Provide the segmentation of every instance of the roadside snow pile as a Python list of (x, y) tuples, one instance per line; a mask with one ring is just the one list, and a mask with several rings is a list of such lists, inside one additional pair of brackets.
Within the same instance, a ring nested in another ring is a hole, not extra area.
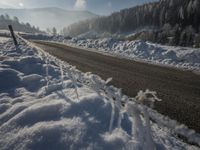
[(159, 30), (159, 29), (153, 26), (145, 26), (147, 27), (142, 27), (137, 29), (132, 32), (129, 32), (124, 35), (127, 37), (127, 38), (135, 35), (139, 33), (146, 32), (155, 32)]
[(92, 39), (99, 37), (99, 33), (98, 33), (95, 31), (90, 31), (79, 35), (78, 38), (79, 39), (89, 39), (87, 38)]
[(84, 40), (74, 38), (71, 40), (65, 40), (64, 42), (71, 45), (76, 46), (87, 48), (96, 49), (102, 52), (105, 52), (114, 55), (122, 56), (131, 59), (147, 61), (147, 62), (165, 65), (168, 65), (191, 70), (200, 70), (200, 49), (189, 48), (181, 47), (165, 46), (158, 44), (154, 44), (149, 42), (145, 42), (140, 40), (134, 41), (121, 41), (110, 38), (98, 39), (88, 39)]
[(3, 43), (7, 42), (9, 39), (9, 38), (4, 37), (0, 37), (0, 44)]
[[(0, 150), (53, 150), (57, 149), (62, 150), (71, 149), (69, 150), (86, 149), (112, 149), (119, 150), (123, 149), (127, 150), (154, 149), (162, 150), (169, 149), (185, 149), (198, 150), (198, 148), (185, 143), (176, 136), (179, 135), (186, 136), (187, 140), (200, 146), (200, 135), (182, 126), (178, 126), (175, 122), (168, 124), (166, 118), (143, 105), (144, 101), (148, 101), (153, 104), (154, 100), (158, 100), (154, 92), (146, 91), (144, 92), (140, 91), (136, 97), (131, 99), (123, 95), (120, 90), (112, 86), (106, 86), (111, 79), (104, 81), (97, 76), (88, 73), (84, 74), (77, 70), (73, 67), (51, 56), (22, 39), (19, 39), (20, 45), (17, 50), (13, 47), (12, 40), (0, 44), (0, 139)], [(159, 120), (158, 124), (152, 122), (152, 117), (155, 122)], [(172, 130), (176, 127), (181, 132), (177, 132), (178, 130)], [(123, 102), (125, 107), (121, 106)]]

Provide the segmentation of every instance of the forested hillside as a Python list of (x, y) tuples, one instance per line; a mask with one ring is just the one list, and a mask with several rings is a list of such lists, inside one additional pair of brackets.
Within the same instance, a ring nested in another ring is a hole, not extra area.
[(41, 33), (40, 29), (39, 28), (39, 27), (32, 26), (28, 23), (21, 23), (17, 17), (16, 16), (12, 18), (8, 15), (6, 14), (4, 15), (0, 15), (0, 30), (6, 30), (8, 29), (8, 25), (10, 25), (11, 24), (14, 28), (15, 31), (18, 31), (32, 33)]
[(124, 33), (131, 32), (139, 28), (146, 27), (152, 27), (158, 30), (150, 31), (144, 31), (136, 34), (128, 39), (138, 39), (149, 40), (153, 42), (156, 42), (164, 44), (185, 46), (200, 47), (200, 4), (200, 0), (161, 0), (158, 2), (149, 3), (144, 5), (122, 10), (111, 15), (107, 17), (101, 17), (94, 19), (80, 22), (72, 25), (68, 27), (67, 33), (71, 35), (76, 35), (93, 30), (102, 33), (107, 32), (112, 34), (117, 33), (119, 34)]

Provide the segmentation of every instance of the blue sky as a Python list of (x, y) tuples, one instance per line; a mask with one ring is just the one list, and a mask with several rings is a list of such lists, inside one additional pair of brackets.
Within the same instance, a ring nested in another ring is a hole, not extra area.
[(117, 11), (121, 9), (130, 7), (147, 2), (154, 1), (156, 0), (0, 0), (0, 7), (3, 8), (28, 8), (47, 7), (58, 7), (70, 10), (87, 10), (97, 14), (108, 14), (112, 12)]

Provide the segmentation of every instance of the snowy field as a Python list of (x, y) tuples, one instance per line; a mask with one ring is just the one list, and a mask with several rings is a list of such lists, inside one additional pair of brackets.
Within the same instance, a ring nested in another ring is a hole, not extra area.
[(134, 41), (121, 41), (110, 38), (94, 39), (84, 39), (74, 38), (70, 40), (63, 40), (63, 38), (54, 38), (55, 41), (63, 42), (68, 44), (69, 45), (98, 50), (101, 52), (108, 53), (112, 55), (115, 55), (139, 61), (144, 61), (150, 63), (169, 66), (190, 70), (200, 71), (200, 49), (181, 47), (165, 46), (163, 45), (146, 42), (140, 40)]
[[(77, 70), (72, 66), (59, 60), (54, 57), (49, 55), (33, 45), (22, 39), (18, 39), (20, 44), (16, 51), (11, 39), (5, 41), (1, 39), (0, 42), (0, 150), (63, 150), (118, 150), (151, 150), (155, 149), (160, 150), (198, 150), (200, 145), (200, 135), (170, 119), (143, 105), (147, 101), (152, 104), (155, 100), (159, 100), (154, 92), (147, 91), (143, 92), (141, 90), (135, 98), (129, 98), (120, 92), (122, 91), (112, 86), (105, 85), (111, 80), (103, 81), (97, 76), (88, 73), (84, 74)], [(179, 138), (178, 134), (184, 137), (191, 143), (195, 143), (196, 147), (185, 143)]]

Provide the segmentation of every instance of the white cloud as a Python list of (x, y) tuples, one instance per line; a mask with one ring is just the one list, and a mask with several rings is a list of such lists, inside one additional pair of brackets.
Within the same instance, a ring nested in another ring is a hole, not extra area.
[(20, 7), (24, 7), (24, 5), (21, 1), (19, 4)]
[(4, 0), (2, 1), (0, 1), (0, 7), (5, 8), (11, 7), (15, 7), (15, 5), (13, 5), (13, 4), (8, 2)]
[(80, 10), (85, 10), (87, 5), (86, 0), (76, 0), (74, 7), (75, 9)]
[(10, 1), (6, 0), (0, 0), (0, 8), (17, 8), (24, 7), (24, 3), (20, 0), (8, 0)]

